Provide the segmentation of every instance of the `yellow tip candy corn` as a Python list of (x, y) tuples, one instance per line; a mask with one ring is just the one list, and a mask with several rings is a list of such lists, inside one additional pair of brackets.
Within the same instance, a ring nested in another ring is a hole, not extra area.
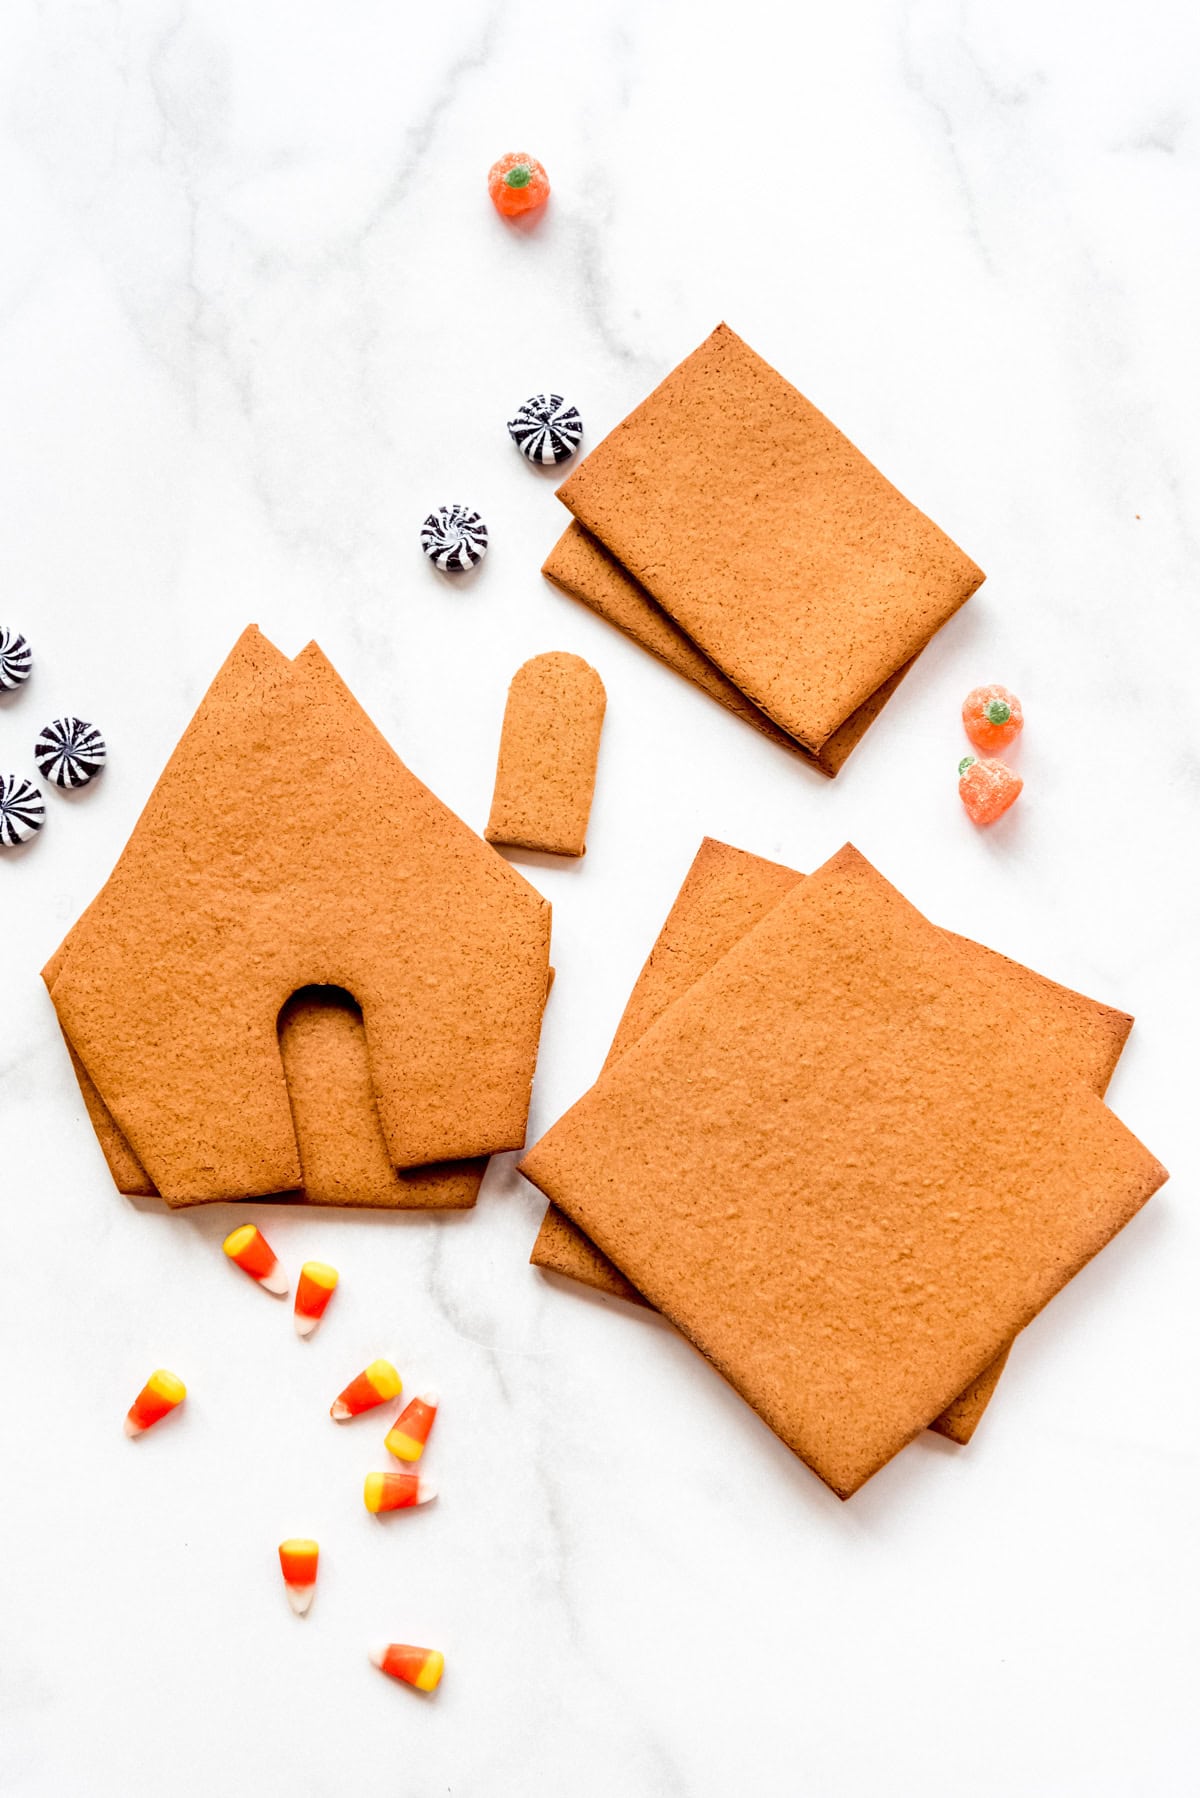
[(297, 1333), (302, 1337), (307, 1337), (315, 1330), (338, 1284), (339, 1276), (336, 1268), (320, 1262), (310, 1261), (304, 1263), (301, 1269), (294, 1306), (294, 1320)]
[(181, 1404), (186, 1396), (186, 1387), (178, 1377), (166, 1369), (158, 1369), (149, 1378), (127, 1413), (124, 1426), (126, 1435), (132, 1438), (139, 1436)]
[(395, 1398), (401, 1393), (402, 1383), (396, 1370), (390, 1362), (380, 1359), (374, 1361), (345, 1388), (331, 1406), (330, 1416), (341, 1422)]
[(372, 1663), (393, 1678), (411, 1685), (424, 1692), (432, 1692), (440, 1682), (444, 1669), (444, 1655), (439, 1651), (399, 1644), (391, 1644), (370, 1652)]
[(275, 1254), (255, 1225), (247, 1224), (236, 1229), (225, 1239), (223, 1246), (225, 1254), (253, 1279), (271, 1293), (281, 1297), (287, 1293), (288, 1283)]
[(421, 1457), (436, 1417), (438, 1401), (435, 1394), (427, 1393), (413, 1399), (402, 1412), (385, 1439), (385, 1447), (397, 1458), (406, 1462), (415, 1462)]
[(376, 1473), (367, 1474), (364, 1486), (364, 1503), (369, 1513), (378, 1514), (425, 1504), (437, 1496), (437, 1488), (429, 1481), (414, 1473), (400, 1472)]
[(318, 1568), (319, 1550), (317, 1542), (311, 1539), (287, 1539), (279, 1545), (279, 1559), (289, 1601), (296, 1615), (304, 1615), (309, 1609), (314, 1594)]

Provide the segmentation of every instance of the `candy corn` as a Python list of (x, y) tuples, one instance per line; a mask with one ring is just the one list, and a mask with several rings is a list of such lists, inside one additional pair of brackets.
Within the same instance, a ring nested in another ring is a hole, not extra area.
[(403, 1387), (399, 1375), (390, 1362), (380, 1359), (374, 1361), (345, 1388), (331, 1406), (330, 1416), (340, 1422), (398, 1397)]
[(288, 1288), (287, 1280), (273, 1251), (255, 1225), (248, 1224), (235, 1229), (224, 1241), (223, 1250), (231, 1260), (267, 1290), (278, 1296), (286, 1295)]
[(398, 1644), (392, 1644), (370, 1652), (372, 1663), (393, 1678), (413, 1686), (422, 1691), (431, 1692), (438, 1686), (444, 1670), (444, 1655), (439, 1651)]
[(404, 1462), (415, 1462), (421, 1457), (437, 1414), (437, 1398), (435, 1394), (427, 1393), (411, 1400), (394, 1424), (385, 1439), (385, 1445), (391, 1454)]
[(336, 1268), (320, 1262), (310, 1261), (304, 1263), (301, 1269), (294, 1306), (294, 1320), (297, 1333), (302, 1337), (310, 1336), (320, 1321), (338, 1283), (339, 1276)]
[(314, 1593), (318, 1567), (319, 1548), (317, 1542), (311, 1539), (287, 1539), (279, 1545), (279, 1559), (290, 1605), (297, 1615), (304, 1615), (310, 1607)]
[(431, 1482), (414, 1473), (402, 1472), (376, 1473), (367, 1474), (364, 1486), (364, 1504), (369, 1512), (377, 1514), (425, 1504), (437, 1496), (437, 1489)]
[(130, 1408), (125, 1420), (124, 1428), (127, 1436), (136, 1437), (174, 1410), (186, 1398), (186, 1387), (178, 1377), (166, 1369), (158, 1369), (150, 1377)]

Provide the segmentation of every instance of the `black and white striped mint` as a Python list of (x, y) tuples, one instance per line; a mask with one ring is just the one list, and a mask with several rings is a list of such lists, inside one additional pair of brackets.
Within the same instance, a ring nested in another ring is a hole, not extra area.
[(40, 733), (34, 748), (34, 758), (41, 775), (61, 788), (74, 789), (88, 784), (103, 768), (107, 759), (106, 744), (99, 730), (92, 724), (75, 717), (66, 717), (52, 720)]
[(421, 533), (422, 548), (427, 557), (443, 572), (461, 572), (471, 569), (482, 560), (488, 549), (488, 530), (480, 514), (463, 504), (440, 506), (425, 519)]
[(16, 775), (0, 775), (0, 848), (14, 847), (30, 839), (42, 828), (45, 818), (44, 798), (40, 790), (27, 778)]
[(567, 459), (577, 451), (582, 440), (583, 424), (577, 409), (567, 405), (561, 395), (553, 393), (539, 393), (527, 400), (508, 424), (509, 433), (522, 454), (530, 461), (552, 466)]
[(0, 688), (13, 690), (28, 680), (32, 665), (32, 656), (29, 646), (22, 635), (0, 625)]

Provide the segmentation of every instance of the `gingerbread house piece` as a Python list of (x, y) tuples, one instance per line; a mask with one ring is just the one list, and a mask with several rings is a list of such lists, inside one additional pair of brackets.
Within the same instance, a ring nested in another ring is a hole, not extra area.
[(361, 1005), (374, 1095), (389, 1156), (399, 1169), (480, 1156), (522, 1144), (548, 972), (550, 905), (439, 800), (398, 759), (314, 644), (289, 662), (252, 627), (239, 640), (177, 748), (109, 882), (72, 932), (50, 990), (65, 1035), (149, 1180), (171, 1204), (271, 1194), (299, 1187), (302, 1173), (277, 1034), (279, 1014), (296, 991), (313, 985), (343, 988)]

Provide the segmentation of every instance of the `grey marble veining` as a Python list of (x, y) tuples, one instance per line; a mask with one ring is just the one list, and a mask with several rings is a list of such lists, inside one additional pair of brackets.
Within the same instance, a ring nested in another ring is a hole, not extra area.
[[(0, 1787), (15, 1798), (250, 1792), (304, 1798), (375, 1788), (397, 1798), (866, 1798), (1183, 1798), (1195, 1785), (1195, 1068), (1200, 316), (1199, 15), (1178, 2), (855, 0), (839, 8), (614, 0), (607, 8), (470, 0), (448, 9), (272, 0), (14, 0), (0, 14), (0, 620), (27, 633), (37, 662), (26, 690), (0, 699), (0, 771), (30, 771), (37, 728), (67, 710), (96, 720), (111, 747), (105, 775), (74, 801), (52, 795), (39, 841), (0, 861), (3, 1331)], [(1026, 1332), (971, 1449), (922, 1440), (840, 1506), (661, 1320), (547, 1280), (526, 1265), (542, 1207), (505, 1156), (492, 1162), (476, 1211), (444, 1218), (259, 1212), (284, 1261), (332, 1260), (343, 1286), (311, 1343), (220, 1255), (230, 1207), (176, 1214), (115, 1196), (88, 1127), (37, 971), (102, 882), (212, 673), (250, 619), (291, 654), (315, 636), (400, 753), (471, 824), (485, 821), (507, 678), (529, 654), (569, 648), (599, 667), (610, 698), (588, 854), (579, 866), (518, 865), (555, 904), (555, 967), (530, 1126), (536, 1136), (594, 1079), (626, 996), (702, 834), (810, 868), (850, 838), (930, 916), (1138, 1015), (1110, 1102), (1173, 1170), (1172, 1184)], [(989, 571), (983, 591), (941, 634), (837, 782), (827, 786), (543, 583), (536, 571), (565, 520), (548, 479), (514, 453), (504, 423), (527, 394), (552, 387), (579, 405), (592, 444), (723, 317), (777, 364)], [(329, 1400), (376, 1354), (443, 1399), (427, 1462), (442, 1496), (419, 1514), (374, 1521), (359, 1500), (387, 1424), (330, 1425)], [(1014, 686), (1028, 714), (1020, 806), (990, 834), (972, 833), (954, 795), (962, 694), (987, 678)], [(493, 549), (467, 582), (432, 574), (417, 544), (424, 513), (459, 498), (485, 513)], [(506, 227), (486, 202), (486, 168), (509, 148), (539, 155), (555, 187), (544, 218)], [(449, 1672), (428, 1704), (373, 1674), (365, 1650), (389, 1636), (443, 1647)], [(156, 1364), (188, 1380), (187, 1411), (157, 1439), (127, 1444), (120, 1416)], [(278, 1588), (275, 1543), (295, 1532), (319, 1537), (324, 1565), (312, 1615), (297, 1625)]]

